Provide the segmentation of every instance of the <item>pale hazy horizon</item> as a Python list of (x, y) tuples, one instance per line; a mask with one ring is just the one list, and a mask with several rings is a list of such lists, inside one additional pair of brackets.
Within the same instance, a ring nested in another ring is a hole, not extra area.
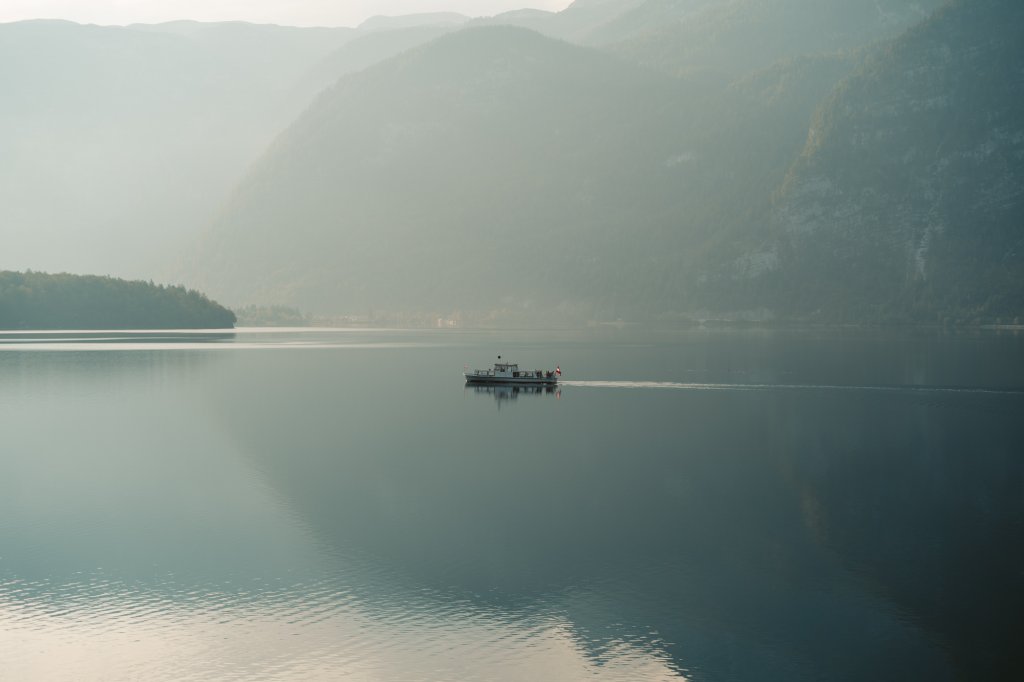
[(114, 25), (145, 24), (181, 20), (191, 20), (208, 22), (231, 21), (299, 26), (354, 26), (375, 15), (397, 16), (421, 13), (454, 12), (470, 16), (489, 16), (512, 10), (529, 8), (558, 11), (571, 4), (572, 0), (298, 0), (291, 1), (273, 0), (139, 0), (130, 3), (119, 0), (8, 0), (0, 5), (0, 23), (37, 19), (60, 19), (86, 24)]

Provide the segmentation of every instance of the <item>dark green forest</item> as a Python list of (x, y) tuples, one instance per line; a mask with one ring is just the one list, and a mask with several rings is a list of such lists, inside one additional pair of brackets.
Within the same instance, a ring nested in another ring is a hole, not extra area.
[(232, 328), (236, 320), (233, 312), (211, 300), (201, 293), (181, 286), (170, 286), (98, 276), (1, 271), (0, 276), (0, 329), (119, 329)]

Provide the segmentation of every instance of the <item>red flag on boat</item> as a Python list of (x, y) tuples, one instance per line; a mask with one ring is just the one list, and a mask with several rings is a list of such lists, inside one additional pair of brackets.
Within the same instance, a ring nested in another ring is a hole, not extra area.
[(559, 366), (556, 366), (556, 371), (555, 369), (556, 375), (561, 376), (561, 371)]

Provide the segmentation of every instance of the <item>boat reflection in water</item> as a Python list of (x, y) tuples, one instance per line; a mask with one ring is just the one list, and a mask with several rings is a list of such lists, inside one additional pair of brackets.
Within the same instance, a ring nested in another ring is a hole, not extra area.
[(520, 395), (538, 396), (543, 395), (553, 395), (559, 399), (561, 395), (561, 388), (556, 385), (525, 385), (507, 384), (503, 385), (483, 384), (466, 383), (466, 389), (472, 388), (473, 393), (477, 395), (491, 395), (499, 405), (504, 402), (517, 400)]

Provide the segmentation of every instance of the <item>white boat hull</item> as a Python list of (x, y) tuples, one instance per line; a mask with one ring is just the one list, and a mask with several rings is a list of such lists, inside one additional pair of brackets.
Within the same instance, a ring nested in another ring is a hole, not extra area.
[(554, 385), (558, 383), (558, 376), (547, 376), (543, 373), (539, 376), (532, 372), (519, 372), (520, 376), (502, 376), (493, 374), (474, 372), (465, 372), (464, 376), (467, 383), (472, 384), (513, 385)]

